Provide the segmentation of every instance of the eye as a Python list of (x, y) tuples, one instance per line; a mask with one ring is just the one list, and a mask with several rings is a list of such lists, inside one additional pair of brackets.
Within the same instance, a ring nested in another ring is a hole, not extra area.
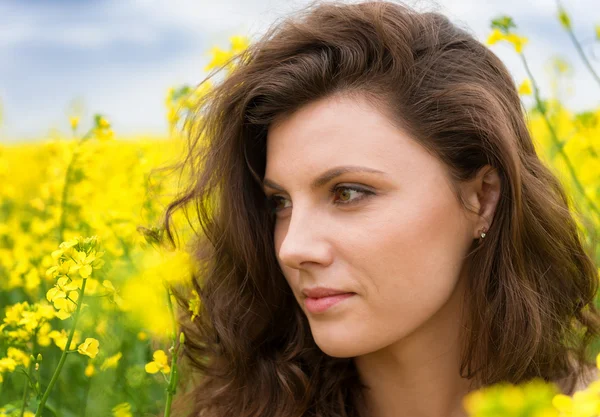
[[(340, 196), (340, 200), (334, 202), (335, 205), (344, 205), (353, 204), (376, 193), (359, 187), (351, 186), (339, 186), (335, 185), (328, 191), (335, 195)], [(267, 202), (272, 214), (275, 214), (285, 208), (285, 206), (281, 208), (277, 206), (277, 202), (284, 202), (288, 200), (278, 195), (273, 195), (268, 197), (267, 198)], [(352, 198), (356, 194), (362, 195), (360, 197)]]

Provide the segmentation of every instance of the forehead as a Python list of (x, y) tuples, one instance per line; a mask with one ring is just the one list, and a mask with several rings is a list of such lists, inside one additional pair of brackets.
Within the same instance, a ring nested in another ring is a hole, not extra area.
[(321, 171), (325, 168), (335, 165), (374, 164), (379, 168), (390, 168), (398, 164), (403, 157), (414, 157), (414, 152), (419, 152), (419, 145), (398, 127), (376, 107), (367, 100), (359, 97), (336, 96), (326, 98), (307, 104), (294, 113), (278, 120), (269, 128), (267, 136), (267, 158), (266, 177), (273, 172), (281, 175), (304, 168), (309, 172), (313, 170)]

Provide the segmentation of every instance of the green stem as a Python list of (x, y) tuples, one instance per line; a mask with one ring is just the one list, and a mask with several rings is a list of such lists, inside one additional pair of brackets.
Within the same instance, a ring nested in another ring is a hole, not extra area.
[(543, 105), (539, 95), (539, 90), (534, 77), (529, 67), (526, 59), (523, 53), (519, 53), (520, 56), (526, 71), (533, 85), (534, 95), (536, 103), (536, 107), (543, 117), (550, 133), (552, 141), (557, 148), (564, 161), (576, 187), (587, 201), (590, 207), (596, 214), (600, 216), (600, 211), (593, 201), (589, 197), (585, 192), (585, 190), (579, 179), (571, 162), (570, 159), (564, 150), (562, 145), (549, 119), (544, 106)]
[(61, 214), (59, 222), (59, 230), (58, 234), (59, 242), (63, 242), (63, 236), (66, 225), (66, 210), (68, 190), (69, 189), (71, 173), (73, 169), (76, 159), (76, 152), (81, 145), (91, 137), (93, 130), (91, 130), (79, 140), (67, 167), (67, 170), (65, 176), (65, 185), (64, 183), (61, 199)]
[(70, 348), (71, 342), (73, 338), (83, 302), (84, 292), (87, 280), (88, 279), (84, 277), (76, 310), (73, 317), (73, 323), (64, 349), (59, 361), (57, 368), (56, 368), (48, 386), (45, 391), (40, 401), (35, 417), (40, 417), (43, 409), (52, 389), (56, 383), (66, 359), (68, 348)]
[(91, 383), (91, 376), (87, 381), (86, 383), (85, 390), (84, 398), (82, 404), (82, 406), (81, 417), (85, 417), (88, 400)]
[(33, 362), (35, 361), (30, 361), (29, 367), (28, 368), (28, 372), (26, 373), (27, 379), (23, 392), (22, 403), (20, 417), (24, 417), (26, 407), (29, 390), (30, 383), (32, 383), (31, 379), (29, 376), (33, 370)]
[[(36, 392), (38, 395), (37, 389), (30, 375), (32, 374), (34, 366), (34, 361), (31, 359), (28, 367), (28, 371), (23, 371), (27, 378), (23, 393), (21, 412), (20, 416), (23, 417), (25, 413), (25, 410), (28, 399), (29, 389), (30, 385)], [(32, 339), (32, 356), (35, 355), (35, 351), (37, 350), (37, 337), (39, 328), (34, 331)]]
[[(596, 72), (589, 61), (580, 43), (577, 39), (570, 24), (565, 27), (580, 56), (588, 69), (598, 84), (600, 85), (600, 78)], [(558, 8), (564, 10), (561, 5), (560, 1), (557, 0)]]
[(171, 298), (171, 290), (167, 287), (167, 299), (173, 327), (173, 332), (172, 336), (173, 348), (171, 360), (171, 366), (167, 390), (166, 388), (167, 394), (164, 417), (170, 417), (173, 397), (176, 392), (177, 379), (178, 375), (177, 370), (177, 358), (180, 345), (177, 340), (177, 330), (176, 319)]

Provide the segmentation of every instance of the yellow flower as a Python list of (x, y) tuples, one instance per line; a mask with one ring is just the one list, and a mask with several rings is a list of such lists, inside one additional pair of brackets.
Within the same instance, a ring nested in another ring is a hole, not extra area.
[(492, 45), (500, 41), (505, 39), (505, 36), (499, 29), (495, 28), (489, 36), (486, 43), (489, 45)]
[(203, 70), (208, 71), (216, 67), (219, 67), (223, 65), (231, 58), (232, 54), (229, 52), (222, 49), (218, 47), (214, 47), (209, 51), (212, 55), (212, 59), (206, 66)]
[(100, 116), (97, 121), (98, 127), (107, 129), (111, 126), (108, 120), (102, 116)]
[(130, 404), (126, 402), (117, 405), (112, 409), (113, 417), (132, 417)]
[[(60, 332), (53, 329), (48, 335), (50, 339), (54, 340), (55, 345), (61, 349), (61, 350), (65, 350), (65, 347), (67, 342), (68, 336), (67, 332), (63, 329), (62, 328)], [(78, 343), (80, 339), (80, 332), (76, 330), (68, 350), (74, 350)]]
[(100, 367), (101, 370), (105, 370), (111, 368), (116, 368), (121, 357), (122, 357), (122, 353), (118, 351), (118, 353), (106, 359), (105, 360)]
[(518, 92), (521, 95), (530, 95), (532, 94), (532, 90), (531, 83), (529, 79), (527, 79), (523, 81), (519, 87)]
[(7, 352), (7, 357), (12, 359), (18, 364), (22, 364), (26, 369), (29, 365), (30, 361), (30, 357), (24, 352), (23, 351), (13, 347), (8, 347)]
[(84, 343), (83, 343), (79, 345), (77, 350), (80, 354), (90, 356), (88, 357), (94, 358), (97, 354), (98, 352), (99, 342), (97, 339), (91, 338), (86, 338)]
[(6, 357), (4, 358), (0, 358), (0, 373), (9, 372), (13, 372), (18, 364), (13, 358)]
[(89, 363), (86, 367), (84, 373), (87, 377), (90, 377), (94, 375), (95, 371), (95, 369), (93, 364)]
[(79, 122), (79, 117), (78, 117), (73, 116), (69, 118), (71, 127), (74, 131), (77, 127)]
[(248, 38), (244, 36), (239, 36), (238, 35), (230, 37), (231, 47), (232, 52), (237, 53), (244, 51), (249, 46), (249, 42)]
[(572, 398), (569, 396), (562, 394), (557, 394), (559, 395), (554, 396), (552, 400), (552, 404), (556, 409), (562, 413), (570, 413), (572, 406)]
[(589, 416), (594, 416), (598, 415), (598, 409), (599, 399), (597, 394), (586, 390), (578, 391), (573, 394), (572, 400), (573, 406), (572, 411), (574, 416), (582, 416), (580, 417)]
[(192, 291), (192, 297), (189, 301), (189, 310), (192, 314), (191, 317), (191, 321), (192, 321), (198, 316), (199, 312), (200, 304), (200, 300), (198, 292), (194, 289)]
[(527, 37), (522, 37), (515, 34), (511, 33), (506, 36), (506, 40), (513, 44), (517, 53), (521, 53), (523, 47), (528, 41)]
[(595, 26), (596, 38), (598, 40), (600, 40), (600, 24)]
[(168, 364), (168, 360), (167, 356), (163, 350), (156, 350), (153, 355), (153, 361), (146, 364), (145, 367), (146, 372), (151, 373), (149, 374), (154, 374), (160, 371), (165, 374), (170, 372), (170, 367)]
[(148, 336), (147, 335), (144, 331), (139, 331), (137, 335), (138, 340), (143, 341), (147, 340)]

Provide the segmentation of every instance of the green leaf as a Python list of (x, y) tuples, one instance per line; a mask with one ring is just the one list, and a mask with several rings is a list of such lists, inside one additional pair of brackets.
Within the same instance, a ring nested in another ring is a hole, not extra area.
[(516, 29), (517, 27), (513, 20), (513, 18), (507, 15), (503, 15), (496, 18), (491, 21), (491, 29), (497, 29), (506, 34), (512, 29)]

